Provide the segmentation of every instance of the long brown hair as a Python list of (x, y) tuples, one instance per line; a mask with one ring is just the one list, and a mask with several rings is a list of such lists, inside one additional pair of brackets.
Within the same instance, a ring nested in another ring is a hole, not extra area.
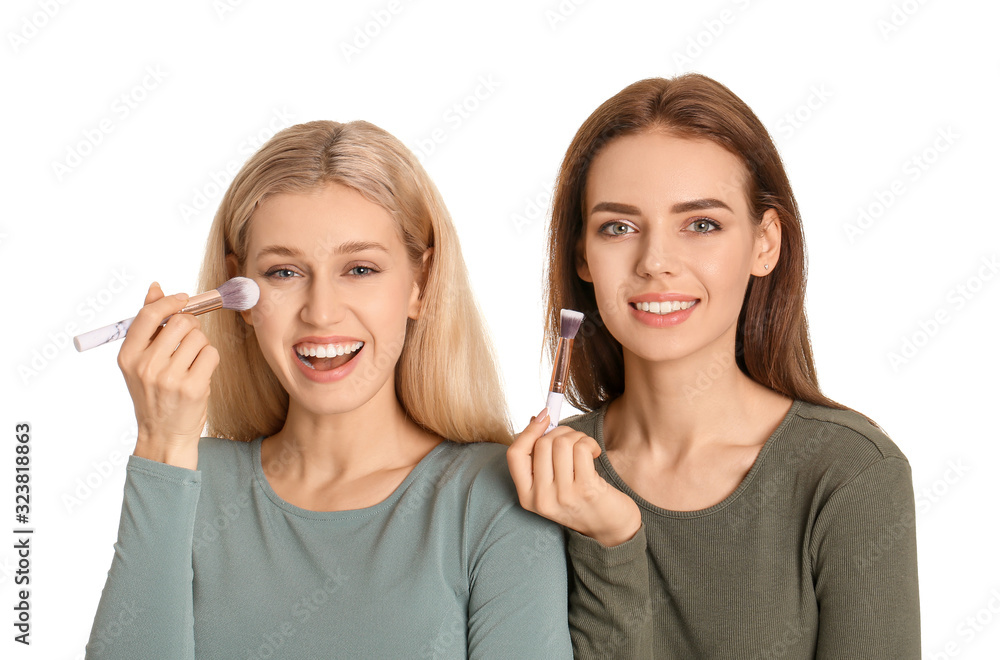
[(701, 74), (686, 74), (672, 79), (652, 78), (633, 83), (601, 105), (582, 125), (570, 144), (558, 175), (548, 246), (546, 347), (554, 358), (560, 327), (560, 309), (569, 308), (585, 312), (586, 318), (573, 353), (566, 397), (575, 407), (588, 412), (621, 395), (625, 387), (623, 349), (601, 321), (592, 285), (582, 280), (576, 272), (576, 250), (584, 228), (583, 204), (589, 168), (595, 156), (615, 138), (647, 131), (666, 131), (680, 137), (711, 140), (736, 156), (745, 165), (745, 192), (755, 224), (759, 225), (767, 208), (776, 210), (781, 226), (780, 260), (766, 277), (751, 276), (738, 321), (735, 361), (746, 375), (778, 393), (808, 402), (845, 409), (820, 393), (809, 338), (804, 304), (806, 263), (799, 211), (779, 155), (764, 125), (744, 102), (723, 85)]
[[(334, 181), (352, 188), (391, 214), (412, 262), (417, 265), (426, 249), (433, 247), (422, 292), (419, 319), (408, 321), (405, 341), (395, 369), (396, 395), (407, 415), (419, 425), (454, 442), (491, 441), (510, 444), (511, 431), (494, 353), (482, 316), (473, 296), (455, 228), (438, 190), (411, 151), (385, 130), (366, 122), (315, 121), (286, 128), (274, 136), (247, 161), (228, 188), (211, 227), (200, 278), (201, 291), (213, 289), (233, 275), (244, 272), (253, 217), (258, 204), (272, 194), (308, 192)], [(214, 314), (203, 317), (202, 327), (220, 354), (220, 363), (212, 379), (208, 410), (208, 433), (240, 441), (276, 433), (285, 423), (289, 397), (263, 357), (253, 329), (239, 314)], [(231, 255), (237, 261), (239, 273), (227, 272), (227, 259)]]

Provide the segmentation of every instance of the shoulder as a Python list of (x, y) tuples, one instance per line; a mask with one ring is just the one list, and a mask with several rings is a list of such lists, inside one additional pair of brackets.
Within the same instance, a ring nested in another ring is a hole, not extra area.
[(810, 472), (829, 487), (835, 488), (851, 481), (874, 465), (890, 466), (909, 475), (909, 464), (904, 454), (885, 432), (871, 423), (863, 415), (851, 410), (843, 410), (797, 401), (783, 423), (774, 448), (776, 458), (799, 473)]
[(213, 437), (204, 437), (199, 441), (198, 454), (198, 470), (213, 483), (220, 484), (226, 481), (239, 480), (252, 473), (252, 459), (253, 445), (260, 440), (246, 441), (239, 441)]
[(237, 459), (250, 456), (251, 446), (255, 441), (240, 441), (214, 437), (202, 437), (199, 442), (199, 461), (205, 459), (213, 462)]
[(824, 439), (835, 444), (840, 448), (875, 458), (897, 458), (905, 460), (904, 454), (882, 429), (874, 425), (862, 415), (852, 410), (841, 410), (799, 401), (794, 413), (793, 428), (797, 434)]
[(446, 441), (438, 454), (435, 468), (432, 472), (439, 475), (438, 480), (441, 485), (467, 493), (471, 497), (501, 506), (514, 502), (516, 495), (506, 462), (506, 445), (490, 442), (460, 443)]

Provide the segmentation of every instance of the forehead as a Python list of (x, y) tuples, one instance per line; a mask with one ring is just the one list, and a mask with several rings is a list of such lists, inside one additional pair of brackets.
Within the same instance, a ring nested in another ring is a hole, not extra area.
[(586, 210), (602, 200), (636, 204), (641, 207), (652, 205), (671, 205), (679, 201), (706, 198), (715, 198), (724, 201), (737, 211), (747, 209), (745, 197), (746, 169), (740, 160), (728, 150), (709, 140), (686, 138), (663, 132), (646, 132), (614, 138), (594, 159), (587, 177), (585, 197)]
[(349, 241), (381, 243), (391, 250), (404, 250), (394, 218), (382, 207), (370, 201), (354, 189), (339, 183), (331, 183), (306, 192), (277, 193), (269, 196), (259, 204), (252, 217), (249, 238), (249, 252), (251, 256), (262, 247), (273, 245), (304, 246), (321, 250), (325, 247), (333, 247)]

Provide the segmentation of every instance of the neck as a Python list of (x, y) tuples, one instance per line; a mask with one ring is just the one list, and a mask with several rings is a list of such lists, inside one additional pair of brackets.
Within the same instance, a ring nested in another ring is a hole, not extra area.
[(762, 408), (784, 398), (746, 376), (736, 364), (734, 338), (708, 346), (697, 353), (678, 360), (653, 362), (624, 351), (625, 388), (623, 394), (610, 405), (605, 422), (606, 440), (611, 448), (629, 450), (639, 449), (678, 457), (709, 444), (728, 441), (745, 436), (741, 431), (760, 413)]
[(395, 396), (391, 379), (373, 398), (354, 410), (333, 414), (319, 414), (305, 408), (293, 399), (289, 403), (288, 415), (281, 431), (266, 439), (267, 450), (262, 449), (262, 457), (271, 473), (292, 476), (305, 482), (347, 478), (414, 463), (436, 444), (438, 439), (421, 429), (408, 418)]

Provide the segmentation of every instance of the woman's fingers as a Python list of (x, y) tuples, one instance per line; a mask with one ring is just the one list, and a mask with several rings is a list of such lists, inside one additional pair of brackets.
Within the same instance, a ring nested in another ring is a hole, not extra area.
[(185, 305), (189, 297), (182, 293), (164, 297), (158, 286), (151, 286), (145, 299), (149, 300), (137, 314), (124, 341), (122, 351), (133, 354), (144, 350), (152, 340), (163, 319), (181, 310)]
[(522, 504), (526, 509), (531, 506), (530, 495), (533, 483), (532, 455), (536, 441), (541, 437), (548, 425), (549, 417), (546, 409), (543, 409), (527, 426), (518, 436), (507, 450), (507, 459), (510, 472)]
[(553, 436), (551, 454), (553, 477), (554, 484), (557, 490), (556, 497), (561, 502), (567, 502), (572, 496), (571, 491), (573, 487), (575, 470), (574, 461), (574, 448), (579, 440), (577, 434), (557, 433), (566, 427), (558, 427), (547, 435)]
[(157, 282), (153, 282), (150, 286), (148, 291), (144, 300), (144, 305), (147, 305), (165, 296), (162, 291), (162, 290)]

